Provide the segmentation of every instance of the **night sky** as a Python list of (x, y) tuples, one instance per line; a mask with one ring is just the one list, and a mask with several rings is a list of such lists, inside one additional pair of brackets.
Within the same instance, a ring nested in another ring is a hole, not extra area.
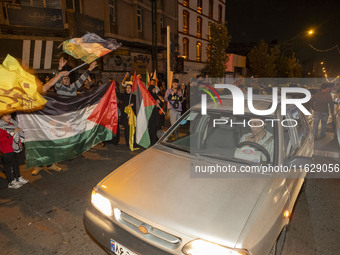
[[(235, 43), (244, 42), (257, 42), (261, 39), (270, 42), (274, 40), (285, 41), (294, 38), (293, 45), (300, 62), (309, 61), (324, 61), (328, 69), (330, 74), (335, 76), (340, 74), (340, 53), (336, 50), (325, 53), (318, 52), (309, 47), (307, 43), (311, 43), (316, 49), (327, 49), (340, 44), (340, 1), (334, 0), (315, 1), (310, 0), (227, 0), (226, 7), (227, 26), (232, 38), (231, 42)], [(314, 29), (315, 33), (311, 38), (304, 35), (296, 36), (310, 29)]]

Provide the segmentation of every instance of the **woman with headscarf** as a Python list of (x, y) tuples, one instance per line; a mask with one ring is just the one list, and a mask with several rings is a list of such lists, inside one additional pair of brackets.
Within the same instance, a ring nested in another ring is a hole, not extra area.
[(157, 95), (156, 92), (155, 86), (151, 85), (150, 85), (148, 89), (148, 90), (150, 94), (155, 100), (157, 104), (156, 105), (153, 110), (148, 123), (148, 128), (150, 139), (151, 145), (155, 144), (158, 140), (157, 133), (157, 131), (161, 129), (161, 117), (159, 113), (159, 109), (162, 108), (163, 104), (163, 103)]
[(122, 95), (121, 93), (120, 99), (122, 103), (121, 114), (121, 118), (122, 124), (124, 127), (124, 133), (126, 145), (129, 147), (129, 136), (130, 128), (128, 122), (128, 116), (125, 112), (125, 107), (130, 106), (135, 114), (136, 114), (136, 96), (130, 92), (132, 92), (132, 85), (128, 84), (126, 86), (126, 90)]

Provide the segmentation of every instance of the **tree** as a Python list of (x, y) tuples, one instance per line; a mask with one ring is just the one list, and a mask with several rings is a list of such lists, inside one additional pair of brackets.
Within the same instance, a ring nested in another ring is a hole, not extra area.
[(231, 38), (228, 34), (227, 28), (225, 24), (212, 23), (210, 27), (210, 34), (208, 42), (207, 53), (208, 58), (202, 71), (202, 73), (206, 74), (210, 77), (223, 77), (226, 69), (226, 65), (228, 60), (228, 56), (226, 52), (229, 42)]
[(279, 44), (271, 48), (270, 49), (268, 44), (262, 40), (248, 53), (248, 58), (250, 69), (250, 74), (260, 78), (268, 78), (272, 77), (285, 78), (301, 77), (302, 69), (294, 53), (290, 56), (287, 56), (281, 52)]
[(265, 42), (262, 40), (257, 44), (259, 45), (254, 46), (248, 54), (248, 58), (250, 69), (250, 73), (255, 76), (261, 78), (263, 78), (276, 77), (277, 73), (276, 65), (280, 54), (280, 51), (279, 46), (275, 46), (269, 49), (269, 45)]

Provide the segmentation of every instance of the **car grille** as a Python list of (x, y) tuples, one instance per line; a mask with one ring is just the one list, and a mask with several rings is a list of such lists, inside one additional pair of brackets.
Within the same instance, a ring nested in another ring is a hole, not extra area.
[[(181, 239), (175, 236), (165, 232), (150, 225), (144, 222), (139, 220), (124, 212), (120, 211), (120, 216), (116, 217), (119, 223), (126, 226), (141, 235), (145, 238), (151, 241), (159, 244), (168, 248), (169, 249), (175, 249), (179, 247), (181, 242)], [(142, 227), (148, 230), (146, 234), (142, 233), (139, 229), (141, 227)]]

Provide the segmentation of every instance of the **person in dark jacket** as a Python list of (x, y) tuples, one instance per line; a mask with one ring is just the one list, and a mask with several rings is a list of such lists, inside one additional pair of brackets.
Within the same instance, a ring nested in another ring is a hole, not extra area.
[(314, 111), (313, 122), (313, 131), (314, 139), (318, 139), (318, 127), (321, 120), (321, 124), (320, 139), (324, 137), (326, 131), (327, 123), (329, 116), (329, 112), (331, 112), (333, 119), (334, 117), (334, 105), (330, 91), (330, 87), (328, 83), (323, 83), (321, 86), (321, 91), (318, 92), (312, 97), (311, 102), (311, 107)]
[(150, 85), (148, 89), (148, 90), (150, 94), (155, 100), (157, 103), (153, 110), (148, 123), (148, 128), (150, 139), (151, 145), (155, 144), (158, 140), (157, 133), (157, 131), (161, 129), (162, 125), (161, 117), (159, 113), (159, 109), (162, 108), (163, 104), (163, 103), (157, 95), (156, 93), (156, 89), (154, 85)]
[(128, 116), (124, 111), (125, 107), (130, 106), (132, 106), (131, 107), (135, 115), (136, 113), (136, 96), (130, 92), (132, 92), (132, 85), (128, 84), (126, 86), (126, 91), (122, 94), (120, 94), (119, 98), (122, 102), (121, 111), (121, 121), (124, 128), (124, 133), (126, 145), (129, 147), (129, 136), (130, 128), (128, 124)]

